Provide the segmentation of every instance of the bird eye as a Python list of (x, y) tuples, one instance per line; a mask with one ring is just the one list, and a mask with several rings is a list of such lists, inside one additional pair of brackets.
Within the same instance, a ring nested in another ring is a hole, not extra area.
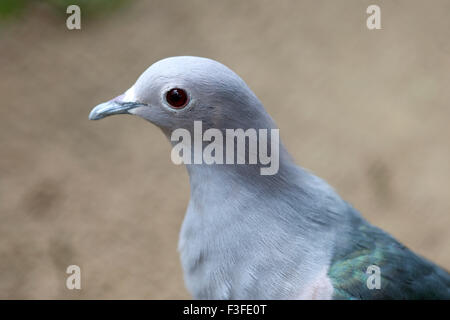
[(186, 106), (186, 105), (188, 101), (188, 96), (185, 90), (178, 88), (174, 88), (170, 90), (169, 90), (166, 95), (166, 99), (170, 106), (171, 106), (176, 109), (180, 109)]

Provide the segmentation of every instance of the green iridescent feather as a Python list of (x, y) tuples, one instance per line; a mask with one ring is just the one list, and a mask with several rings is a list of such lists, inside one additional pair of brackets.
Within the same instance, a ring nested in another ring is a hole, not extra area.
[[(352, 227), (342, 234), (336, 245), (334, 256), (329, 271), (329, 276), (333, 284), (335, 299), (450, 299), (450, 274), (431, 262), (415, 254), (386, 233), (366, 222), (355, 211), (351, 223)], [(366, 274), (366, 270), (371, 264), (380, 268), (380, 289), (368, 289), (367, 280), (371, 274)]]

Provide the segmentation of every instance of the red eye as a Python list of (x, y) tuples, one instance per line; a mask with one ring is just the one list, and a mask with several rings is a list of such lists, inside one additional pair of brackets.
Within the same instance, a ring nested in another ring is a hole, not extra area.
[(174, 108), (179, 109), (185, 107), (188, 101), (188, 96), (185, 90), (178, 88), (173, 88), (167, 92), (166, 97), (167, 102)]

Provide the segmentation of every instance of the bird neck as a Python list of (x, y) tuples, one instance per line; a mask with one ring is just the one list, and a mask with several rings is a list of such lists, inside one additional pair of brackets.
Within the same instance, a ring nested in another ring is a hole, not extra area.
[(258, 176), (277, 176), (280, 170), (284, 170), (292, 164), (290, 156), (280, 141), (279, 130), (270, 124), (261, 128), (230, 129), (226, 128), (214, 128), (203, 126), (202, 121), (195, 121), (192, 125), (187, 128), (178, 128), (171, 131), (162, 129), (172, 144), (173, 148), (171, 154), (172, 161), (177, 164), (185, 164), (191, 177), (201, 176), (204, 178), (210, 176), (237, 177), (245, 179), (258, 180)]

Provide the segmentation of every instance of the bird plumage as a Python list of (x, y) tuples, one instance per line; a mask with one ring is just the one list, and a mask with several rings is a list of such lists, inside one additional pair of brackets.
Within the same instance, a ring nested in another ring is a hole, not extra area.
[[(191, 189), (190, 200), (180, 233), (179, 248), (186, 286), (195, 298), (208, 299), (405, 299), (450, 298), (450, 277), (447, 272), (410, 251), (386, 233), (368, 223), (325, 182), (306, 170), (295, 165), (284, 146), (279, 143), (279, 171), (273, 175), (260, 175), (261, 164), (187, 164)], [(276, 127), (258, 99), (241, 78), (222, 64), (209, 59), (194, 57), (175, 57), (159, 61), (146, 70), (125, 94), (99, 106), (91, 112), (90, 119), (99, 119), (110, 114), (127, 113), (137, 115), (159, 126), (169, 139), (174, 129), (183, 128), (192, 133), (194, 121), (203, 121), (204, 129), (215, 128), (222, 132), (229, 128), (272, 129)], [(171, 108), (164, 99), (164, 95), (170, 88), (182, 88), (191, 97), (186, 107), (178, 110)], [(373, 265), (380, 267), (381, 289), (370, 289), (367, 285), (367, 268)]]
[[(339, 299), (450, 299), (450, 276), (448, 272), (422, 257), (417, 255), (382, 230), (370, 224), (362, 219), (358, 212), (349, 206), (351, 219), (349, 225), (336, 244), (329, 274), (334, 286), (334, 298)], [(374, 265), (380, 268), (380, 289), (367, 290), (367, 277), (366, 270), (369, 265)]]

